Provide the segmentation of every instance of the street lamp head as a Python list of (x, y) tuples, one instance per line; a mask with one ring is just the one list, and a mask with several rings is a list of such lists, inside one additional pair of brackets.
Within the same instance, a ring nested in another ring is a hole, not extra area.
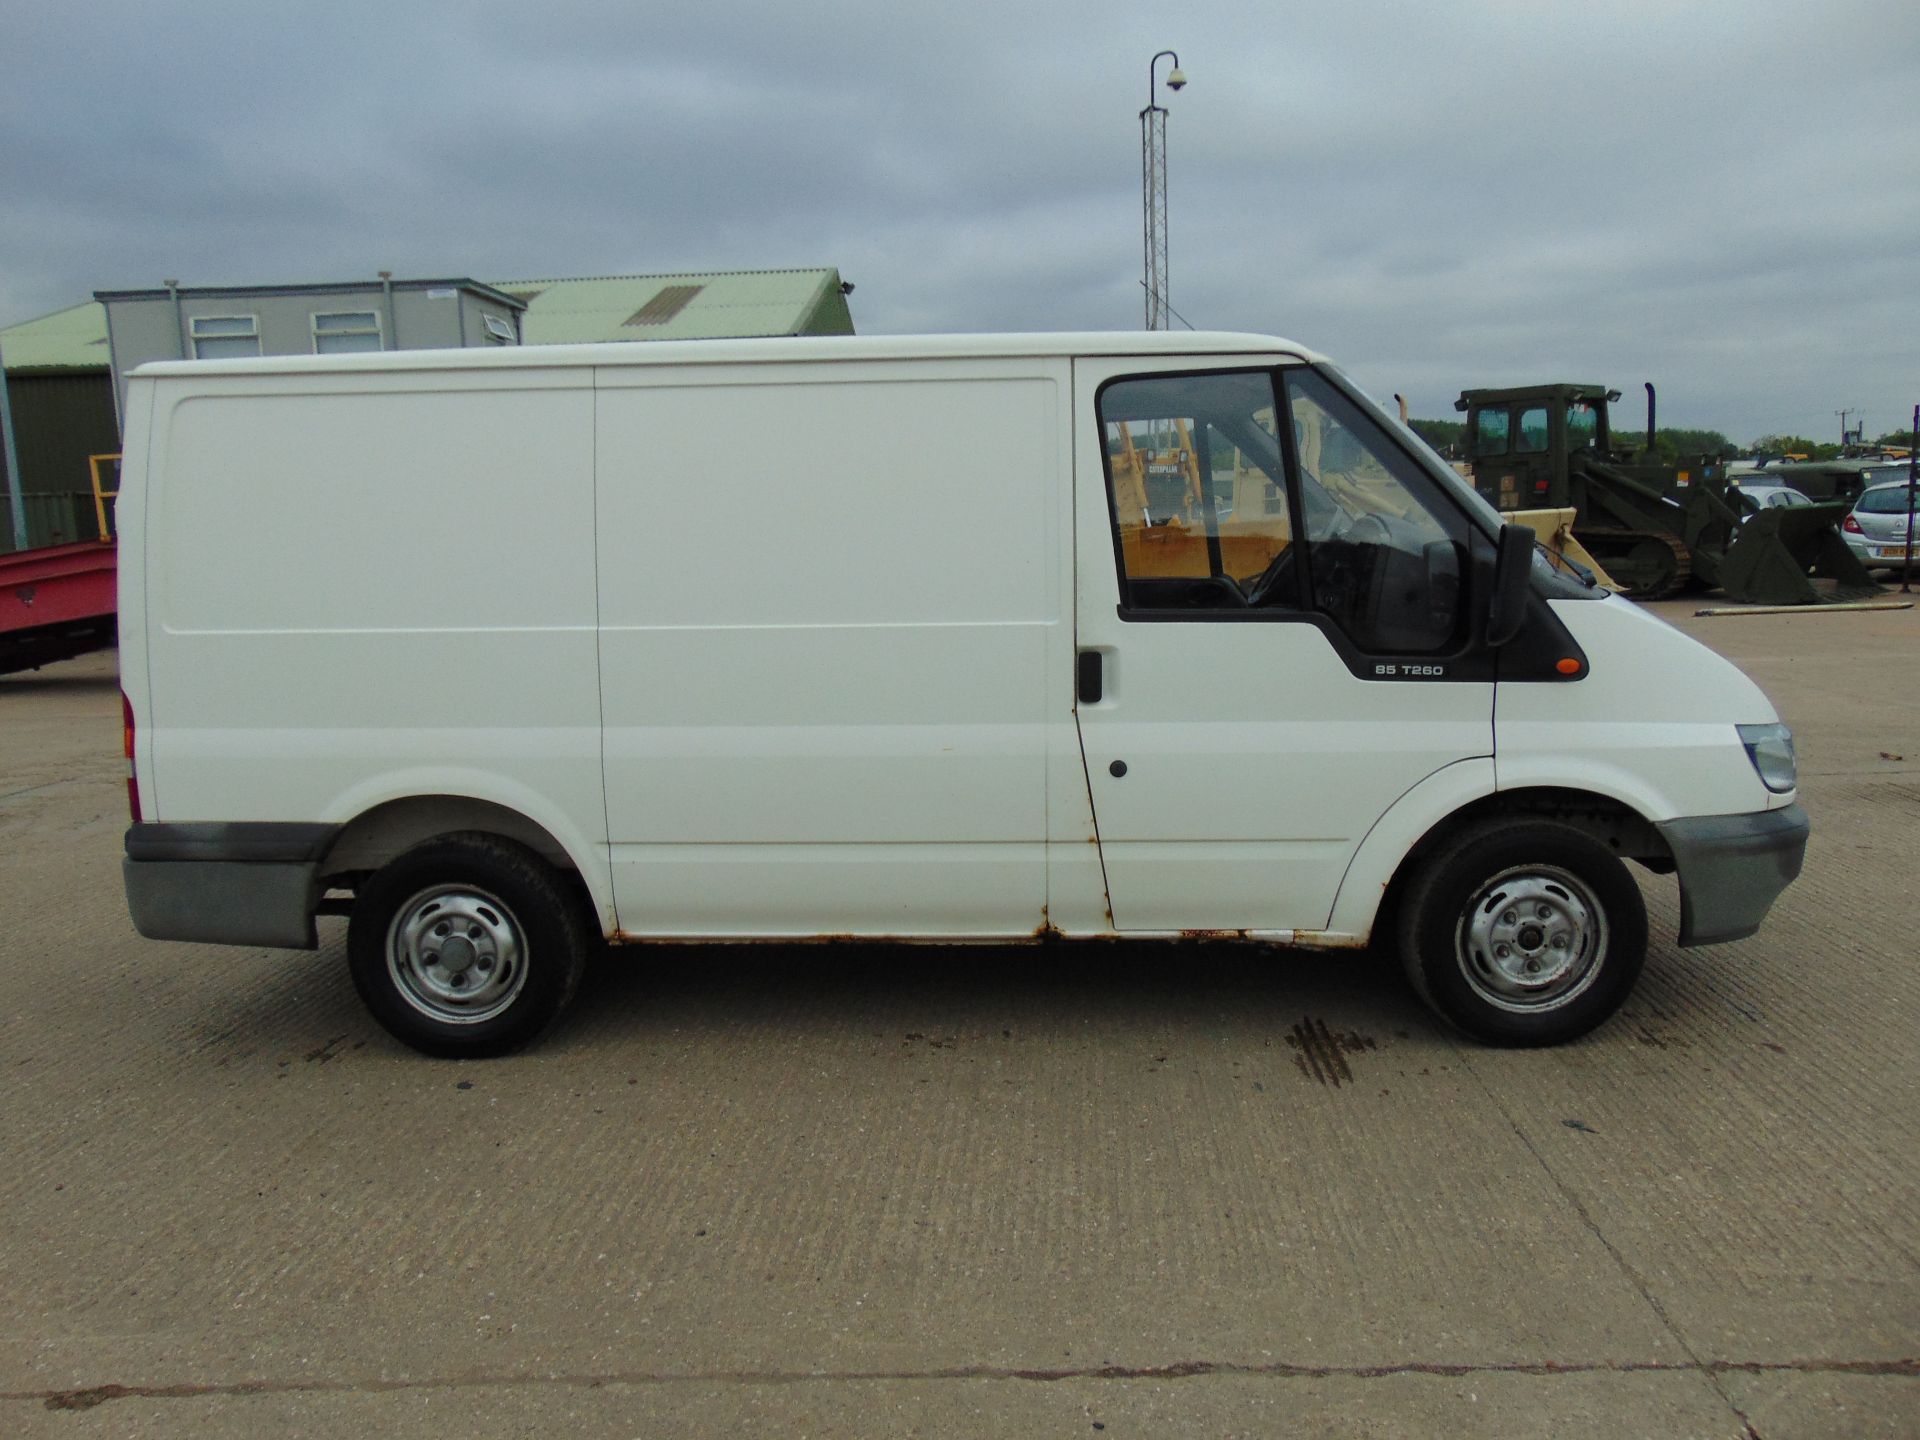
[(1169, 73), (1166, 78), (1166, 82), (1170, 90), (1177, 91), (1185, 87), (1187, 79), (1183, 70), (1176, 65)]

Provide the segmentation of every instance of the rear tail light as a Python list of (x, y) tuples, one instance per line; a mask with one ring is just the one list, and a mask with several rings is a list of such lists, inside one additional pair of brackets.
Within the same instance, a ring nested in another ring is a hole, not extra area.
[(127, 792), (130, 817), (133, 823), (140, 823), (142, 818), (136, 773), (134, 764), (136, 727), (130, 701), (123, 689), (121, 693), (123, 717), (123, 741), (124, 753), (127, 764)]
[(1859, 534), (1864, 533), (1853, 515), (1849, 513), (1842, 522), (1842, 529), (1848, 533)]

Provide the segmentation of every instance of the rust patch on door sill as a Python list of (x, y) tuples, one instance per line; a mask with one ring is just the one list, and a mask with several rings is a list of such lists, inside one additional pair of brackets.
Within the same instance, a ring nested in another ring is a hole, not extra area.
[(1301, 948), (1339, 950), (1355, 950), (1367, 948), (1371, 939), (1371, 934), (1358, 935), (1341, 932), (1296, 931), (1290, 944)]

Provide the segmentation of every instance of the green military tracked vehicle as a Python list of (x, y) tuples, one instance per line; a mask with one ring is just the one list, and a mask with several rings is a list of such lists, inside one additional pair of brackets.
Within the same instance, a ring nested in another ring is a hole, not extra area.
[(1692, 585), (1719, 589), (1740, 602), (1796, 604), (1835, 598), (1815, 590), (1809, 574), (1835, 579), (1843, 598), (1878, 590), (1842, 540), (1838, 529), (1849, 507), (1844, 503), (1755, 511), (1727, 483), (1724, 464), (1715, 456), (1666, 463), (1654, 451), (1655, 396), (1650, 384), (1644, 444), (1615, 444), (1607, 409), (1621, 394), (1596, 384), (1560, 384), (1463, 391), (1455, 407), (1468, 415), (1463, 439), (1477, 491), (1502, 511), (1572, 508), (1574, 535), (1630, 598), (1661, 599)]

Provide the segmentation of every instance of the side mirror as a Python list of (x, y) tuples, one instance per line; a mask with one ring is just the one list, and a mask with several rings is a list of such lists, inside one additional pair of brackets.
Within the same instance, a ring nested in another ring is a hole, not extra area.
[(1504, 646), (1517, 635), (1524, 621), (1530, 590), (1530, 576), (1536, 537), (1533, 529), (1508, 522), (1500, 529), (1494, 568), (1494, 582), (1487, 620), (1486, 639), (1490, 646)]

